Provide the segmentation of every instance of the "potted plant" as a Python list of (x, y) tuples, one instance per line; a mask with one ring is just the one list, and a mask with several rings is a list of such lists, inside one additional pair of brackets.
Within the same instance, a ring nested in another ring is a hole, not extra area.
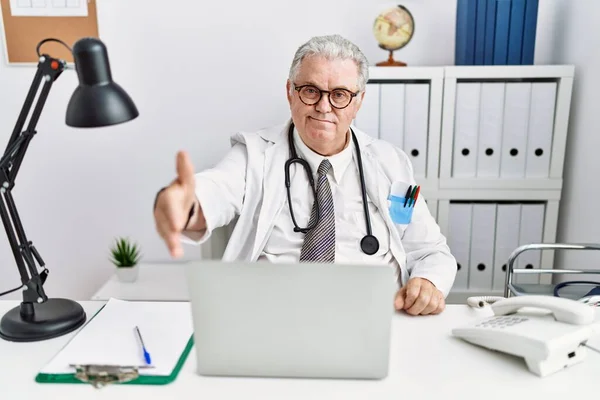
[(137, 279), (139, 270), (138, 263), (141, 257), (138, 244), (132, 243), (128, 238), (119, 237), (115, 239), (115, 243), (111, 250), (111, 261), (117, 268), (117, 276), (120, 281), (125, 282), (133, 282)]

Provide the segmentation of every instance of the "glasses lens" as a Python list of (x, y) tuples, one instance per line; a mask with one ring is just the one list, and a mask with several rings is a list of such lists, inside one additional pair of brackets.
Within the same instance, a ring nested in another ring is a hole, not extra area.
[(320, 97), (320, 90), (313, 86), (305, 86), (300, 90), (300, 94), (301, 100), (307, 104), (314, 104), (318, 102)]
[(335, 107), (339, 107), (339, 108), (347, 106), (351, 100), (352, 97), (351, 97), (350, 93), (344, 90), (338, 89), (339, 90), (334, 90), (330, 95), (330, 100), (333, 106)]

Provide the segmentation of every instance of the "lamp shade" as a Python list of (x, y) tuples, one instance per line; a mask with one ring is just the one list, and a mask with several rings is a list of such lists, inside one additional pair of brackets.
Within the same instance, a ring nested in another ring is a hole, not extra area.
[(85, 128), (92, 127), (99, 127), (113, 125), (129, 121), (137, 117), (139, 113), (131, 98), (118, 84), (113, 81), (106, 48), (100, 40), (95, 38), (84, 38), (77, 41), (73, 48), (73, 56), (79, 83), (68, 104), (66, 116), (66, 122), (68, 126)]

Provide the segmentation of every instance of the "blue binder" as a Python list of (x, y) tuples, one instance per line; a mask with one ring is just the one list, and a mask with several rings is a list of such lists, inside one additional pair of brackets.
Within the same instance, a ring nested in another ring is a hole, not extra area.
[(457, 5), (456, 28), (455, 59), (455, 65), (473, 65), (475, 60), (474, 54), (475, 50), (475, 34), (476, 26), (477, 0), (458, 0)]
[(508, 60), (508, 48), (510, 24), (511, 4), (511, 0), (496, 0), (496, 20), (494, 44), (494, 54), (493, 65), (506, 65)]
[(494, 61), (494, 45), (495, 37), (496, 15), (496, 0), (481, 0), (482, 2), (486, 2), (485, 33), (484, 65), (493, 65)]
[(525, 18), (526, 0), (512, 0), (512, 4), (510, 16), (510, 24), (508, 48), (508, 52), (507, 65), (520, 65), (522, 62), (522, 49), (524, 28)]
[(533, 65), (534, 63), (535, 44), (536, 38), (537, 24), (539, 0), (527, 0), (525, 10), (524, 27), (521, 63), (524, 65)]
[(475, 51), (474, 58), (475, 56), (474, 65), (485, 65), (485, 51), (486, 41), (485, 43), (486, 28), (487, 10), (488, 0), (477, 0), (476, 18), (475, 41)]

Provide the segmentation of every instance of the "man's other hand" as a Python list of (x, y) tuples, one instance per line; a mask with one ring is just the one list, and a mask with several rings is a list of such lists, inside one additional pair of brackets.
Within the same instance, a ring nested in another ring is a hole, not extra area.
[(443, 295), (429, 280), (422, 278), (416, 277), (408, 280), (407, 284), (398, 291), (394, 303), (396, 310), (404, 310), (411, 315), (419, 315), (440, 314), (445, 308), (445, 300)]

